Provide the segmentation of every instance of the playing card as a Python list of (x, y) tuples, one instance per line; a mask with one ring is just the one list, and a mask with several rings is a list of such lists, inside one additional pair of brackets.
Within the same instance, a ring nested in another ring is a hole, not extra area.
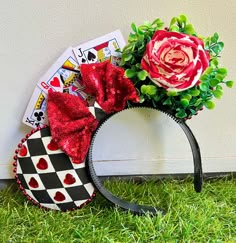
[(116, 64), (120, 56), (120, 53), (115, 51), (118, 49), (122, 49), (125, 45), (125, 41), (119, 29), (115, 31), (110, 33), (92, 40), (73, 48), (73, 51), (77, 60), (79, 64), (86, 63), (91, 63), (102, 62), (108, 60), (112, 61), (111, 62), (111, 63)]
[(35, 128), (47, 123), (46, 103), (48, 91), (50, 90), (60, 92), (66, 92), (86, 99), (89, 105), (94, 105), (94, 98), (84, 92), (85, 87), (81, 86), (81, 78), (78, 65), (82, 63), (92, 63), (110, 60), (111, 63), (116, 64), (116, 62), (120, 57), (120, 53), (115, 50), (121, 49), (125, 46), (125, 42), (121, 32), (118, 30), (85, 43), (74, 48), (70, 47), (62, 54), (46, 73), (38, 82), (33, 94), (28, 105), (23, 118), (23, 123)]
[[(42, 78), (38, 81), (37, 86), (43, 91), (47, 94), (49, 90), (60, 92), (63, 92), (63, 87), (73, 82), (74, 77), (75, 73), (73, 70), (77, 70), (78, 66), (78, 64), (75, 58), (71, 47), (69, 47), (60, 57), (51, 67)], [(66, 69), (64, 68), (62, 67), (66, 67)]]
[(30, 126), (34, 128), (36, 128), (45, 124), (48, 124), (46, 109), (46, 106), (47, 94), (43, 91), (37, 86), (36, 86), (29, 102), (23, 118), (23, 123)]
[(69, 47), (57, 60), (46, 73), (38, 82), (23, 117), (23, 123), (32, 127), (35, 128), (42, 125), (47, 124), (46, 103), (48, 91), (50, 90), (59, 92), (63, 92), (65, 87), (67, 87), (74, 82), (78, 80), (79, 73), (78, 68), (78, 64), (75, 58), (71, 47)]

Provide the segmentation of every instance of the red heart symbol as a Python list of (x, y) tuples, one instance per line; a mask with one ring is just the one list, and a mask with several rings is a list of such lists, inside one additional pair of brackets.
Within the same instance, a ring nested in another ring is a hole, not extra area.
[(58, 78), (56, 77), (54, 77), (53, 80), (50, 81), (50, 85), (56, 87), (60, 87), (60, 82)]
[(52, 139), (48, 145), (47, 146), (48, 149), (52, 151), (58, 150), (58, 146), (56, 142)]
[(64, 183), (70, 185), (76, 182), (76, 180), (74, 176), (68, 173), (69, 174), (66, 174), (64, 181)]
[(76, 86), (72, 86), (72, 90), (73, 92), (77, 90), (78, 88)]
[(64, 201), (65, 199), (65, 198), (64, 194), (58, 191), (57, 191), (54, 197), (55, 200), (58, 201)]
[(40, 158), (37, 164), (37, 168), (41, 170), (46, 170), (48, 168), (48, 164), (46, 160), (44, 158)]
[(23, 144), (19, 152), (20, 157), (21, 156), (26, 156), (27, 154), (27, 147), (24, 145)]
[(31, 178), (29, 182), (29, 186), (33, 188), (38, 188), (39, 186), (39, 185), (36, 179), (32, 177)]

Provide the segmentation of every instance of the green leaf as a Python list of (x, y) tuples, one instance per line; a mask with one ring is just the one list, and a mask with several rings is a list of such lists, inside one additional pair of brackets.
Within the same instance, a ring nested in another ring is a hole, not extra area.
[(185, 99), (181, 99), (180, 104), (181, 102), (182, 106), (186, 108), (189, 104), (189, 100)]
[(145, 80), (148, 75), (147, 71), (143, 70), (141, 72), (140, 70), (137, 74), (137, 78), (138, 76), (139, 80), (143, 80), (141, 81)]
[(180, 94), (176, 91), (168, 91), (167, 94), (167, 96), (178, 96)]
[(222, 85), (217, 85), (216, 88), (218, 90), (222, 90), (224, 89), (220, 86)]
[(196, 33), (195, 32), (194, 28), (192, 24), (187, 24), (184, 28), (184, 33), (192, 35)]
[(213, 69), (213, 67), (209, 67), (204, 71), (204, 75), (208, 75), (212, 73)]
[(213, 109), (215, 107), (215, 103), (213, 101), (209, 100), (204, 103), (205, 107), (209, 109)]
[(173, 32), (180, 32), (180, 30), (178, 26), (170, 26), (169, 30)]
[(200, 98), (194, 103), (194, 107), (195, 105), (196, 107), (200, 105), (203, 101), (202, 98)]
[(180, 19), (182, 23), (186, 24), (187, 20), (187, 17), (185, 15), (181, 14), (179, 17), (179, 19)]
[(131, 44), (127, 44), (123, 49), (123, 53), (127, 51), (131, 51), (134, 45), (133, 43), (129, 43)]
[(151, 28), (151, 23), (148, 21), (144, 21), (144, 25), (150, 28)]
[(205, 49), (209, 49), (210, 43), (209, 37), (208, 39), (207, 37), (204, 41), (204, 45)]
[(172, 102), (170, 97), (166, 99), (163, 103), (163, 105), (172, 105)]
[(187, 99), (188, 101), (191, 100), (192, 96), (193, 95), (186, 93), (188, 94), (185, 94), (181, 95), (182, 100), (183, 99)]
[(132, 22), (131, 24), (131, 28), (136, 34), (137, 32), (137, 28), (134, 22)]
[(143, 25), (139, 26), (140, 29), (144, 31), (146, 31), (150, 28), (149, 27), (145, 25)]
[(127, 69), (125, 72), (125, 76), (128, 78), (134, 78), (132, 77), (136, 76), (137, 73), (133, 70), (131, 69)]
[(189, 94), (193, 96), (198, 96), (200, 93), (201, 92), (197, 89), (191, 89), (193, 90), (189, 90)]
[(227, 75), (227, 69), (225, 68), (220, 68), (217, 70), (217, 74), (218, 73), (222, 75)]
[(144, 35), (144, 33), (141, 28), (139, 28), (138, 27), (137, 32), (139, 35)]
[(224, 43), (222, 42), (218, 42), (218, 43), (211, 47), (211, 50), (217, 55), (221, 52), (224, 46)]
[(223, 74), (217, 73), (215, 77), (217, 79), (220, 81), (223, 81), (226, 76), (227, 76), (227, 74)]
[(179, 118), (183, 118), (187, 117), (187, 115), (184, 109), (180, 109), (175, 115), (177, 115), (175, 116)]
[(168, 91), (167, 94), (167, 96), (178, 96), (180, 94), (176, 91)]
[(160, 28), (164, 25), (163, 21), (160, 19), (158, 18), (154, 20), (151, 25), (153, 26), (157, 26), (156, 27), (155, 29)]
[(218, 67), (218, 62), (217, 58), (213, 58), (211, 61), (211, 65), (214, 67)]
[(137, 41), (137, 37), (138, 38), (136, 34), (131, 34), (133, 33), (129, 34), (128, 41), (129, 42), (133, 42)]
[(174, 17), (171, 19), (170, 26), (174, 25), (177, 21), (177, 17)]
[(207, 91), (209, 88), (207, 84), (205, 83), (200, 83), (200, 85), (199, 86), (202, 91)]
[(208, 75), (204, 73), (205, 74), (201, 75), (200, 80), (203, 81), (207, 81), (208, 79)]
[(227, 81), (226, 84), (227, 87), (232, 88), (234, 84), (234, 81)]
[(223, 91), (221, 90), (217, 90), (217, 89), (213, 91), (213, 95), (218, 99), (220, 99), (222, 97), (223, 93)]
[(126, 62), (131, 60), (133, 56), (131, 55), (133, 54), (126, 54), (126, 53), (121, 57), (125, 60), (123, 61), (127, 61)]
[(196, 115), (197, 114), (196, 110), (190, 109), (190, 111), (192, 115)]
[(218, 33), (217, 32), (215, 33), (214, 34), (211, 38), (211, 42), (214, 43), (216, 43), (218, 41), (219, 37)]
[(218, 85), (220, 81), (217, 79), (211, 79), (210, 82), (209, 82), (211, 87), (214, 87)]
[(157, 90), (157, 87), (153, 85), (142, 85), (141, 88), (141, 93), (144, 94), (152, 96), (156, 94)]

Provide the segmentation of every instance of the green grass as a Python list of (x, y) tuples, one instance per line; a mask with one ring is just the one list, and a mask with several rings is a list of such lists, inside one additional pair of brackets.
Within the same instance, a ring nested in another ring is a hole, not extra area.
[[(0, 192), (0, 242), (97, 242), (190, 242), (236, 242), (236, 178), (233, 176), (227, 176), (220, 179), (212, 179), (204, 182), (203, 192), (199, 193), (194, 192), (191, 177), (183, 180), (168, 179), (152, 182), (138, 183), (134, 185), (129, 183), (117, 182), (112, 183), (112, 190), (126, 198), (141, 203), (161, 207), (168, 212), (164, 215), (159, 215), (152, 217), (150, 215), (142, 216), (136, 216), (113, 207), (98, 195), (91, 203), (80, 210), (64, 213), (52, 211), (45, 211), (36, 207), (26, 200), (22, 193), (13, 186), (9, 186)], [(124, 191), (129, 192), (124, 195)]]

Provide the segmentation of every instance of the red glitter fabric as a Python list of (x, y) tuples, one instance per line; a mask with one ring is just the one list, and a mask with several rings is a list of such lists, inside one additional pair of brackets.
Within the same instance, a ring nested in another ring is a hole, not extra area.
[[(80, 163), (84, 161), (90, 145), (92, 132), (97, 128), (98, 122), (90, 112), (87, 106), (87, 102), (76, 96), (65, 93), (54, 92), (50, 91), (48, 94), (48, 117), (51, 133), (53, 140), (58, 146), (62, 150), (69, 156), (71, 157), (74, 163)], [(138, 102), (139, 100), (136, 90), (132, 82), (128, 79), (124, 77), (124, 70), (111, 64), (108, 60), (107, 62), (92, 64), (81, 64), (81, 72), (84, 84), (86, 88), (85, 92), (95, 97), (97, 102), (106, 113), (117, 112), (124, 109), (127, 101)]]
[(120, 111), (124, 109), (128, 100), (134, 102), (138, 102), (139, 100), (136, 90), (133, 84), (130, 79), (126, 78), (124, 75), (124, 70), (121, 68), (113, 65), (108, 61), (100, 63), (92, 64), (82, 64), (80, 68), (83, 80), (83, 83), (87, 89), (84, 91), (96, 97), (97, 102), (106, 113), (116, 112)]
[(59, 148), (64, 151), (67, 155), (71, 157), (74, 163), (80, 163), (84, 161), (90, 145), (91, 137), (92, 132), (97, 128), (98, 122), (90, 112), (85, 101), (80, 98), (66, 93), (54, 92), (48, 92), (48, 117), (51, 133), (55, 143), (57, 143)]

